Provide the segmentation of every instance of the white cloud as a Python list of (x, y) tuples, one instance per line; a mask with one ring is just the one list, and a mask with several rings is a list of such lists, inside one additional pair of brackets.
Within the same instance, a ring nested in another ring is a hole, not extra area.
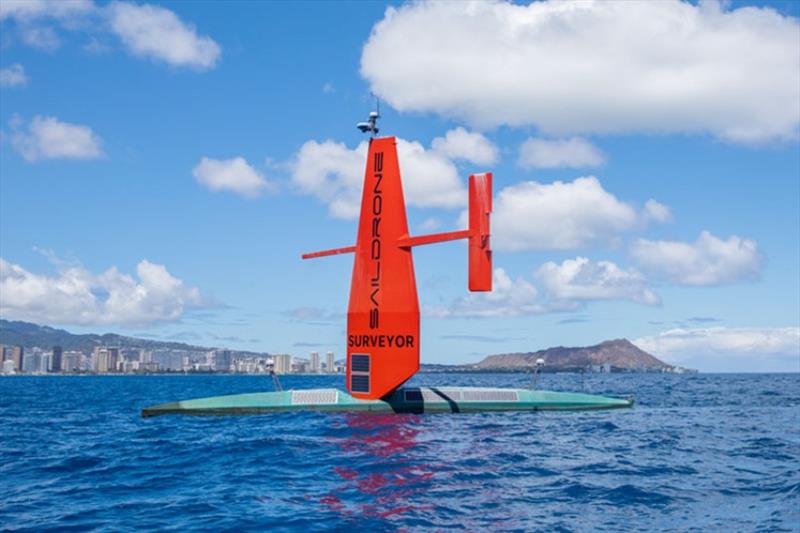
[(18, 22), (27, 22), (42, 18), (64, 19), (90, 12), (96, 8), (92, 0), (4, 0), (0, 4), (0, 20), (13, 19)]
[(478, 128), (533, 125), (550, 135), (632, 132), (707, 132), (731, 141), (750, 142), (796, 137), (800, 120), (800, 53), (798, 20), (769, 8), (745, 7), (730, 10), (715, 2), (565, 2), (550, 0), (523, 5), (497, 2), (415, 2), (386, 10), (384, 18), (375, 25), (361, 55), (361, 71), (374, 93), (400, 111), (425, 111), (462, 119)]
[(421, 230), (428, 231), (434, 231), (438, 230), (441, 226), (441, 221), (434, 217), (429, 217), (422, 222), (419, 226)]
[(534, 272), (532, 282), (520, 276), (513, 280), (503, 268), (495, 268), (493, 274), (493, 291), (486, 293), (471, 293), (456, 300), (449, 307), (425, 307), (424, 311), (427, 316), (439, 318), (456, 317), (489, 317), (530, 315), (579, 310), (588, 302), (606, 300), (627, 300), (649, 306), (660, 305), (660, 298), (648, 286), (642, 275), (634, 270), (625, 270), (608, 261), (594, 262), (582, 256), (559, 263), (547, 262)]
[(717, 359), (716, 369), (726, 370), (724, 366), (720, 369), (720, 362), (736, 368), (742, 367), (733, 360), (743, 359), (751, 361), (749, 370), (757, 370), (765, 358), (784, 356), (791, 366), (787, 369), (796, 371), (800, 370), (800, 327), (790, 327), (760, 328), (756, 327), (742, 328), (712, 327), (714, 328), (681, 328), (668, 330), (655, 335), (636, 339), (632, 342), (642, 349), (672, 363), (684, 363), (685, 361)]
[(60, 46), (59, 30), (75, 31), (80, 30), (90, 35), (91, 39), (86, 49), (93, 52), (106, 49), (106, 45), (97, 40), (96, 35), (109, 32), (117, 36), (133, 55), (158, 60), (173, 66), (194, 68), (198, 70), (208, 70), (215, 66), (221, 54), (221, 48), (211, 37), (199, 35), (194, 26), (180, 19), (173, 11), (157, 5), (116, 1), (100, 7), (90, 0), (4, 0), (0, 5), (0, 20), (14, 20), (20, 40), (31, 46), (52, 51)]
[(52, 51), (58, 48), (62, 44), (54, 28), (49, 26), (26, 26), (21, 29), (21, 39), (27, 44), (35, 48), (46, 51)]
[(186, 66), (204, 70), (214, 67), (221, 53), (219, 45), (208, 36), (199, 36), (193, 26), (184, 22), (173, 12), (162, 7), (148, 4), (141, 5), (122, 2), (115, 2), (109, 5), (109, 17), (112, 30), (123, 42), (134, 55), (153, 58), (175, 66)]
[(338, 218), (356, 218), (358, 214), (363, 175), (367, 153), (367, 143), (363, 142), (357, 147), (351, 150), (343, 143), (338, 143), (329, 140), (324, 142), (308, 141), (298, 151), (291, 165), (292, 169), (291, 181), (302, 192), (312, 194), (323, 202), (328, 204), (331, 215)]
[(493, 291), (486, 293), (471, 293), (457, 300), (449, 307), (424, 307), (424, 312), (427, 316), (439, 318), (454, 317), (496, 317), (541, 314), (548, 310), (539, 300), (537, 287), (520, 276), (513, 281), (503, 268), (495, 268), (493, 272)]
[(16, 23), (19, 36), (23, 42), (33, 47), (48, 51), (52, 51), (59, 47), (61, 43), (55, 26), (74, 29), (80, 25), (79, 20), (85, 17), (90, 16), (95, 12), (97, 6), (90, 0), (3, 0), (0, 4), (0, 21), (12, 20)]
[(579, 257), (563, 261), (560, 265), (553, 262), (544, 263), (535, 273), (535, 277), (552, 300), (559, 301), (610, 300), (628, 300), (647, 305), (660, 305), (660, 298), (648, 286), (643, 276), (635, 270), (623, 270), (614, 263), (607, 261), (594, 262), (584, 257)]
[(179, 279), (171, 275), (164, 266), (143, 260), (137, 264), (137, 279), (130, 275), (122, 273), (113, 267), (100, 274), (94, 274), (80, 266), (62, 266), (56, 276), (34, 274), (17, 265), (0, 258), (0, 315), (10, 319), (27, 320), (39, 323), (74, 324), (139, 324), (176, 320), (188, 309), (203, 304), (198, 288), (188, 287)]
[(6, 68), (0, 70), (0, 86), (7, 87), (13, 87), (26, 86), (29, 81), (29, 77), (26, 75), (24, 67), (19, 63), (15, 63)]
[(605, 160), (603, 153), (589, 142), (581, 138), (575, 137), (569, 139), (555, 140), (536, 138), (529, 138), (521, 145), (518, 163), (522, 168), (557, 168), (562, 167), (571, 168), (595, 167), (603, 164)]
[(26, 129), (20, 129), (17, 120), (12, 121), (12, 130), (11, 141), (13, 146), (27, 161), (31, 162), (41, 159), (94, 159), (103, 156), (101, 139), (87, 126), (62, 122), (55, 117), (44, 117), (37, 115), (32, 120)]
[(716, 285), (756, 279), (761, 271), (762, 260), (756, 241), (733, 235), (725, 241), (704, 230), (694, 243), (672, 241), (651, 241), (639, 238), (631, 247), (631, 255), (644, 271), (680, 285), (700, 286), (705, 285)]
[(213, 191), (230, 191), (246, 197), (256, 197), (264, 190), (272, 190), (274, 186), (269, 182), (242, 157), (237, 157), (225, 160), (219, 160), (203, 157), (193, 170), (193, 175), (199, 183)]
[(645, 204), (644, 209), (644, 217), (649, 220), (663, 223), (672, 220), (672, 210), (667, 206), (660, 203), (653, 199), (649, 199)]
[(492, 142), (480, 133), (470, 132), (459, 126), (458, 128), (448, 131), (444, 137), (437, 137), (432, 142), (432, 149), (439, 152), (450, 159), (467, 161), (479, 165), (494, 165), (498, 158), (498, 149)]
[(578, 178), (571, 182), (557, 181), (551, 184), (543, 184), (531, 181), (521, 183), (504, 188), (494, 198), (492, 222), (493, 244), (498, 250), (515, 251), (542, 249), (572, 249), (599, 244), (606, 245), (613, 242), (620, 233), (628, 231), (640, 224), (642, 218), (632, 206), (621, 201), (604, 189), (596, 176)]
[[(291, 164), (291, 181), (302, 192), (313, 195), (328, 204), (331, 215), (338, 218), (356, 218), (359, 212), (368, 144), (365, 140), (352, 150), (344, 144), (328, 140), (323, 142), (308, 141), (298, 151)], [(468, 196), (454, 163), (438, 151), (427, 149), (417, 142), (397, 138), (397, 146), (406, 204), (421, 207), (440, 207), (451, 208), (464, 206)]]

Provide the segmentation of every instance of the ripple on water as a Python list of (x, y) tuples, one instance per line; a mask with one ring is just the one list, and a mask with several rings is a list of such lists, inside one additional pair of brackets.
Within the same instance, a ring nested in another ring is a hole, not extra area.
[[(586, 392), (620, 396), (635, 394), (638, 402), (633, 410), (586, 413), (486, 413), (474, 415), (354, 415), (306, 413), (242, 417), (141, 419), (138, 412), (146, 403), (267, 389), (264, 378), (242, 376), (104, 377), (88, 378), (54, 377), (0, 379), (0, 525), (11, 530), (205, 530), (209, 531), (306, 530), (435, 530), (440, 529), (554, 531), (796, 531), (800, 513), (800, 375), (718, 376), (599, 375), (585, 377)], [(525, 375), (435, 375), (415, 376), (413, 385), (526, 386)], [(285, 387), (341, 386), (339, 377), (286, 377)], [(578, 390), (581, 379), (568, 375), (546, 375), (540, 385), (555, 390)]]

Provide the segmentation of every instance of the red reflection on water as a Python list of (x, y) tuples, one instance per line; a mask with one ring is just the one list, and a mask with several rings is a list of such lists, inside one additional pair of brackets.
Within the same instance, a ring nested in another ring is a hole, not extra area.
[[(412, 466), (403, 463), (409, 456), (409, 452), (418, 446), (419, 420), (418, 415), (394, 415), (346, 414), (343, 420), (350, 432), (348, 436), (338, 443), (344, 451), (353, 456), (353, 460), (376, 472), (361, 472), (350, 466), (337, 466), (332, 469), (345, 483), (319, 501), (339, 514), (351, 516), (355, 515), (385, 518), (404, 514), (410, 511), (431, 508), (414, 504), (414, 496), (427, 489), (434, 472), (430, 465), (416, 464)], [(354, 490), (375, 500), (372, 504), (361, 504), (358, 509), (349, 509), (337, 494), (348, 493)]]

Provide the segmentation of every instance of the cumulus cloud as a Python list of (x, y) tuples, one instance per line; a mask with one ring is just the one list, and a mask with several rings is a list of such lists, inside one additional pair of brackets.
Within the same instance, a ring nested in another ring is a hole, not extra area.
[(573, 249), (595, 245), (613, 244), (620, 234), (641, 226), (647, 219), (643, 213), (639, 213), (633, 206), (620, 200), (604, 189), (596, 176), (579, 177), (571, 182), (556, 181), (548, 185), (532, 181), (519, 183), (502, 189), (494, 198), (492, 222), (493, 244), (498, 250), (513, 251), (548, 249)]
[(32, 273), (20, 266), (0, 258), (0, 315), (7, 318), (45, 323), (90, 325), (101, 324), (140, 324), (176, 320), (188, 309), (203, 304), (198, 288), (186, 286), (181, 280), (171, 275), (164, 266), (143, 260), (137, 264), (137, 279), (112, 267), (100, 274), (94, 274), (82, 267), (62, 265), (57, 275), (51, 276)]
[(493, 291), (486, 293), (471, 293), (457, 300), (450, 307), (426, 307), (422, 310), (427, 316), (439, 318), (458, 317), (479, 317), (483, 318), (547, 313), (547, 308), (539, 300), (539, 293), (536, 287), (530, 282), (521, 277), (512, 279), (503, 268), (495, 268), (493, 274)]
[(92, 0), (4, 0), (0, 5), (0, 20), (13, 19), (18, 22), (27, 22), (42, 18), (48, 18), (63, 19), (90, 12), (96, 8)]
[(645, 272), (680, 285), (698, 286), (723, 284), (755, 279), (760, 275), (762, 260), (756, 241), (734, 235), (724, 241), (707, 231), (703, 231), (694, 243), (674, 241), (651, 241), (639, 238), (631, 247), (631, 254), (634, 259)]
[(628, 300), (647, 305), (660, 305), (660, 298), (648, 286), (643, 276), (635, 270), (624, 270), (611, 261), (602, 261), (594, 262), (584, 257), (577, 257), (558, 264), (554, 262), (547, 262), (536, 271), (535, 276), (551, 299), (558, 302), (568, 302), (592, 300)]
[(26, 127), (21, 127), (20, 119), (12, 119), (12, 132), (11, 139), (12, 145), (27, 161), (32, 162), (42, 159), (95, 159), (103, 156), (101, 139), (87, 126), (63, 122), (54, 117), (36, 115)]
[(26, 75), (24, 67), (19, 63), (15, 63), (6, 68), (0, 70), (0, 86), (7, 87), (17, 87), (26, 86), (29, 81), (29, 77)]
[(458, 128), (448, 131), (444, 137), (437, 137), (432, 142), (432, 149), (451, 159), (461, 159), (479, 165), (492, 165), (496, 163), (498, 156), (498, 148), (482, 134), (468, 131), (461, 127)]
[(649, 199), (645, 204), (644, 209), (644, 215), (646, 219), (658, 222), (669, 222), (672, 218), (672, 210), (667, 206), (660, 203), (653, 199)]
[(180, 19), (176, 13), (161, 6), (131, 2), (115, 1), (102, 7), (89, 0), (4, 0), (0, 5), (0, 20), (13, 20), (20, 39), (28, 45), (47, 50), (54, 50), (60, 46), (59, 30), (81, 30), (92, 35), (87, 49), (97, 51), (99, 42), (95, 36), (101, 33), (110, 33), (116, 36), (133, 55), (153, 59), (177, 67), (187, 67), (199, 70), (207, 70), (215, 67), (221, 55), (221, 47), (211, 37), (200, 35), (193, 25)]
[(796, 137), (800, 120), (800, 53), (798, 20), (765, 6), (728, 9), (718, 2), (566, 2), (547, 0), (526, 5), (496, 2), (415, 2), (387, 9), (384, 18), (375, 25), (362, 51), (361, 71), (374, 93), (400, 111), (425, 111), (465, 120), (478, 128), (533, 125), (549, 135), (634, 132), (707, 132), (730, 141), (753, 142)]
[(176, 66), (187, 66), (203, 70), (213, 68), (222, 52), (219, 45), (208, 36), (199, 36), (194, 26), (184, 22), (173, 12), (162, 7), (148, 4), (141, 5), (123, 2), (114, 2), (109, 7), (109, 18), (112, 30), (122, 41), (134, 55), (152, 58)]
[(493, 273), (493, 290), (488, 293), (472, 293), (456, 300), (448, 307), (427, 307), (423, 309), (427, 316), (440, 318), (457, 317), (486, 317), (531, 315), (555, 312), (576, 311), (583, 308), (588, 302), (607, 300), (626, 300), (649, 306), (660, 305), (661, 301), (658, 295), (650, 289), (642, 275), (634, 270), (626, 270), (609, 261), (594, 262), (582, 256), (561, 263), (547, 262), (534, 272), (531, 281), (521, 277), (514, 279), (502, 268), (496, 268)]
[[(742, 328), (713, 327), (709, 328), (676, 328), (651, 336), (647, 336), (636, 339), (632, 342), (642, 349), (672, 363), (682, 363), (702, 358), (701, 360), (715, 359), (732, 367), (741, 368), (734, 359), (747, 359), (752, 361), (748, 370), (759, 370), (764, 359), (778, 357), (783, 357), (791, 365), (783, 369), (796, 371), (800, 370), (800, 327), (790, 327), (760, 328), (756, 327)], [(720, 369), (720, 363), (715, 366)]]
[(574, 168), (595, 167), (603, 164), (605, 160), (603, 153), (589, 142), (581, 138), (575, 137), (569, 139), (559, 140), (552, 140), (537, 138), (527, 139), (521, 146), (518, 161), (519, 166), (526, 168)]
[(57, 26), (73, 29), (81, 25), (79, 21), (95, 13), (97, 6), (90, 0), (4, 0), (0, 5), (0, 21), (14, 21), (20, 39), (27, 45), (47, 51), (52, 51), (59, 47), (61, 42), (56, 30)]
[[(331, 141), (318, 142), (313, 140), (304, 143), (291, 162), (291, 181), (301, 192), (313, 195), (329, 206), (330, 215), (339, 218), (352, 219), (358, 217), (368, 144), (365, 140), (352, 150), (343, 143)], [(466, 188), (459, 178), (458, 170), (452, 160), (438, 150), (426, 148), (418, 142), (397, 138), (397, 146), (405, 198), (408, 205), (420, 207), (442, 207), (446, 208), (463, 207), (467, 199)]]
[(220, 160), (203, 157), (199, 163), (194, 168), (192, 173), (196, 180), (202, 185), (213, 191), (230, 191), (246, 197), (255, 197), (265, 190), (271, 190), (275, 187), (241, 157), (224, 160)]

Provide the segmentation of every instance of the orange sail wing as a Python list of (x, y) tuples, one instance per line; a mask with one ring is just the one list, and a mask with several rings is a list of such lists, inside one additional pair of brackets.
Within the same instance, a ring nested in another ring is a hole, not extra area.
[(347, 347), (348, 360), (347, 371), (348, 388), (353, 396), (361, 398), (379, 398), (393, 390), (413, 375), (419, 369), (419, 308), (411, 249), (398, 246), (399, 239), (409, 236), (395, 138), (389, 137), (371, 140), (368, 154), (348, 312)]
[(469, 228), (465, 230), (413, 237), (409, 236), (395, 137), (371, 139), (368, 154), (356, 245), (302, 255), (304, 259), (355, 252), (348, 313), (347, 338), (347, 389), (355, 398), (378, 399), (390, 393), (419, 370), (420, 339), (420, 315), (411, 247), (465, 238), (469, 239), (469, 290), (474, 291), (492, 291), (492, 266), (489, 236), (489, 220), (491, 209), (491, 173), (471, 175), (469, 185)]

